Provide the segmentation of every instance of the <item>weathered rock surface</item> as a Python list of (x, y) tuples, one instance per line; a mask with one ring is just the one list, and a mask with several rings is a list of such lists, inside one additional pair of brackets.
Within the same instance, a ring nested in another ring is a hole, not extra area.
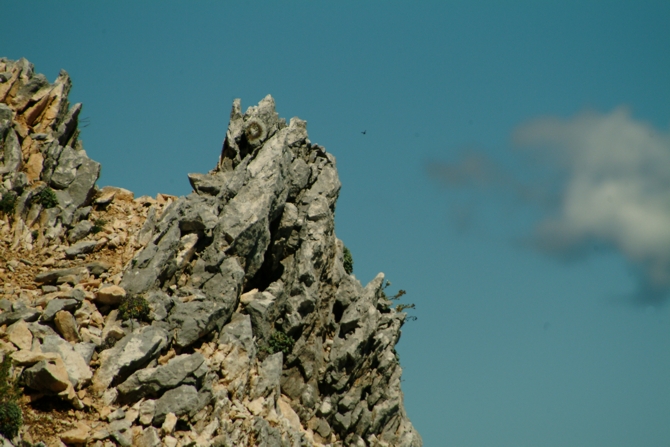
[[(381, 273), (365, 287), (343, 268), (343, 243), (334, 236), (334, 210), (340, 187), (333, 155), (308, 140), (305, 120), (280, 120), (270, 95), (242, 114), (240, 100), (234, 102), (221, 154), (215, 168), (207, 174), (187, 174), (194, 192), (186, 197), (159, 196), (137, 198), (121, 188), (95, 186), (101, 167), (85, 155), (76, 126), (82, 105), (69, 106), (67, 96), (71, 83), (64, 71), (52, 85), (27, 62), (0, 59), (0, 197), (16, 197), (16, 208), (0, 222), (0, 233), (6, 240), (7, 273), (0, 272), (5, 285), (0, 306), (0, 325), (9, 325), (3, 339), (26, 386), (48, 396), (56, 395), (77, 409), (88, 408), (79, 418), (98, 413), (99, 419), (73, 422), (52, 442), (85, 443), (99, 447), (115, 445), (326, 446), (421, 446), (421, 439), (406, 416), (400, 386), (401, 371), (395, 350), (406, 315), (393, 309), (384, 293), (385, 279)], [(138, 304), (132, 319), (122, 320), (119, 306), (133, 298), (146, 299), (146, 307)], [(16, 285), (20, 278), (35, 278), (29, 288)]]
[(144, 328), (140, 328), (123, 338), (112, 348), (100, 353), (100, 366), (93, 378), (93, 389), (97, 392), (102, 392), (114, 381), (123, 380), (138, 369), (147, 365), (152, 359), (156, 357), (168, 343), (169, 337), (164, 329), (149, 326)]
[(92, 373), (85, 360), (73, 347), (70, 343), (57, 336), (46, 336), (41, 346), (41, 350), (46, 353), (51, 352), (59, 355), (63, 359), (70, 381), (75, 388), (80, 388), (88, 384), (92, 377)]
[[(204, 364), (205, 359), (201, 354), (197, 353), (192, 355), (184, 354), (173, 358), (165, 365), (152, 368), (148, 368), (140, 370), (134, 373), (124, 382), (117, 386), (119, 394), (119, 401), (136, 401), (147, 396), (157, 397), (160, 392), (165, 390), (175, 388), (188, 380), (193, 384), (199, 380), (207, 372), (207, 368)], [(204, 371), (200, 367), (204, 366)]]

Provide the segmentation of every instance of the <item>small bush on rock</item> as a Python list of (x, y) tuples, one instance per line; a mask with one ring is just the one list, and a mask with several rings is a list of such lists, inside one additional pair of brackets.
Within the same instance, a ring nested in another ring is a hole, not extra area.
[(0, 367), (0, 432), (5, 438), (12, 439), (17, 435), (22, 424), (22, 413), (20, 408), (17, 403), (20, 393), (19, 389), (13, 382), (10, 375), (11, 360), (6, 352)]
[(352, 274), (354, 261), (350, 251), (345, 245), (343, 248), (343, 262), (344, 268), (347, 274)]
[(14, 192), (10, 191), (4, 194), (0, 200), (0, 212), (8, 215), (13, 213), (17, 200), (17, 196)]
[(36, 203), (40, 203), (44, 208), (52, 208), (58, 205), (58, 201), (57, 197), (55, 193), (51, 188), (48, 187), (39, 192), (33, 199)]
[(140, 296), (128, 297), (119, 307), (119, 314), (122, 320), (134, 319), (147, 321), (149, 318), (150, 309), (147, 300)]
[(263, 350), (272, 354), (282, 351), (285, 357), (288, 356), (291, 352), (296, 341), (290, 336), (281, 331), (275, 331), (270, 338), (267, 346)]

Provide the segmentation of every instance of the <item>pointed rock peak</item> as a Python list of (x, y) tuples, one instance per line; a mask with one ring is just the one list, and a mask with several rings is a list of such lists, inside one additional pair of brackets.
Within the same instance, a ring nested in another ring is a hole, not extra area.
[(286, 127), (285, 120), (280, 119), (275, 109), (275, 102), (271, 95), (266, 95), (257, 106), (250, 106), (243, 115), (241, 111), (241, 102), (239, 98), (234, 100), (230, 117), (230, 121), (224, 142), (220, 159), (217, 170), (225, 172), (233, 169), (248, 155), (255, 152), (259, 148), (280, 129)]

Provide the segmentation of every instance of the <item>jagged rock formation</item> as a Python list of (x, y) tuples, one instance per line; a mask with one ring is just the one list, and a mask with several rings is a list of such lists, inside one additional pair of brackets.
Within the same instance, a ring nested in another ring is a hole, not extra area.
[[(236, 99), (218, 164), (209, 174), (188, 174), (194, 192), (186, 197), (133, 198), (130, 192), (116, 188), (96, 189), (99, 165), (87, 158), (77, 139), (77, 118), (81, 104), (67, 110), (68, 76), (63, 72), (52, 86), (26, 62), (0, 61), (0, 115), (4, 151), (3, 196), (16, 193), (18, 206), (0, 230), (14, 236), (10, 245), (20, 253), (51, 247), (58, 255), (40, 261), (16, 260), (13, 274), (28, 266), (39, 289), (5, 288), (0, 325), (6, 325), (2, 349), (9, 351), (25, 388), (60, 397), (74, 408), (87, 413), (59, 438), (65, 444), (111, 445), (320, 446), (420, 446), (422, 441), (405, 414), (400, 387), (401, 369), (394, 349), (406, 314), (395, 310), (385, 295), (382, 273), (364, 288), (343, 266), (343, 243), (334, 236), (334, 210), (340, 187), (333, 156), (308, 140), (305, 121), (279, 119), (270, 95), (243, 113)], [(53, 188), (59, 203), (51, 209), (33, 198), (46, 188)], [(99, 237), (92, 230), (102, 215), (113, 218), (112, 230)], [(134, 318), (126, 303), (148, 304), (146, 318)]]

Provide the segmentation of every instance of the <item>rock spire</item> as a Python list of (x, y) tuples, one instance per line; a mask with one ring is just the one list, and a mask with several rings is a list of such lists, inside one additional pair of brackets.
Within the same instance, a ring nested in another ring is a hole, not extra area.
[[(107, 445), (318, 446), (421, 446), (421, 439), (406, 416), (400, 384), (401, 370), (395, 349), (406, 314), (395, 310), (385, 295), (383, 273), (364, 287), (343, 267), (344, 245), (334, 234), (334, 210), (340, 187), (334, 157), (308, 138), (305, 121), (293, 117), (288, 123), (277, 115), (271, 95), (242, 113), (240, 101), (235, 99), (221, 154), (212, 172), (187, 175), (194, 192), (184, 197), (137, 198), (122, 188), (96, 188), (100, 165), (87, 157), (78, 138), (77, 119), (82, 105), (69, 106), (66, 100), (71, 81), (64, 71), (52, 85), (26, 61), (0, 60), (0, 122), (2, 198), (13, 197), (16, 206), (7, 212), (0, 228), (4, 243), (3, 255), (14, 268), (5, 275), (4, 299), (0, 300), (0, 347), (11, 359), (28, 396), (56, 395), (82, 415), (58, 435), (65, 444)], [(39, 429), (23, 429), (23, 442), (39, 442)], [(24, 411), (39, 424), (40, 412), (27, 405)]]

